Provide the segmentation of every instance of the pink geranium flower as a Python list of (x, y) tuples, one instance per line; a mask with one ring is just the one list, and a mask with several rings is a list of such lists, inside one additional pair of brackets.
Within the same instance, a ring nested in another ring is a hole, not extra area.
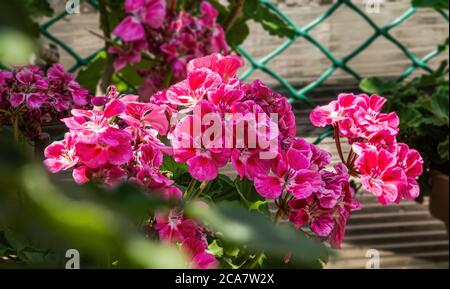
[[(215, 116), (218, 121), (222, 119), (216, 108), (209, 102), (205, 100), (199, 103), (194, 111), (198, 110), (202, 113), (194, 113), (194, 115), (189, 115), (184, 118), (178, 123), (173, 132), (172, 144), (174, 151), (174, 159), (178, 162), (183, 162), (187, 163), (189, 167), (189, 171), (194, 178), (200, 181), (205, 181), (217, 178), (219, 168), (225, 166), (229, 160), (231, 152), (230, 149), (225, 148), (223, 136), (212, 139), (207, 139), (203, 137), (204, 133), (213, 125), (202, 125), (197, 132), (194, 128), (195, 124), (202, 124), (203, 116), (207, 114)], [(217, 129), (220, 131), (215, 131), (214, 134), (221, 134), (224, 130), (222, 121)]]
[(87, 166), (91, 168), (99, 168), (108, 163), (115, 165), (120, 165), (129, 161), (132, 156), (131, 141), (132, 137), (130, 133), (119, 129), (109, 124), (108, 119), (117, 116), (125, 110), (125, 104), (118, 100), (114, 100), (107, 104), (104, 111), (91, 111), (72, 109), (73, 117), (61, 120), (66, 124), (68, 128), (77, 133), (77, 143), (75, 146), (76, 151), (81, 161)]
[(217, 53), (207, 56), (199, 58), (193, 60), (188, 63), (187, 68), (188, 73), (198, 69), (205, 68), (217, 73), (222, 77), (225, 82), (227, 82), (235, 78), (236, 73), (239, 68), (243, 66), (243, 62), (242, 59), (236, 56), (228, 55), (230, 56), (223, 56)]
[(69, 133), (64, 134), (64, 140), (53, 143), (46, 148), (44, 152), (45, 159), (44, 164), (46, 165), (50, 172), (55, 173), (72, 168), (79, 162), (78, 156), (75, 153), (75, 137)]
[(401, 168), (397, 166), (397, 160), (394, 154), (392, 154), (385, 150), (376, 151), (375, 149), (368, 149), (363, 151), (360, 157), (356, 162), (356, 165), (361, 176), (361, 180), (364, 187), (366, 189), (372, 193), (377, 197), (379, 202), (385, 205), (390, 204), (397, 200), (399, 193), (399, 189), (403, 187), (407, 180), (406, 174)]
[(289, 201), (289, 220), (296, 228), (300, 228), (308, 224), (313, 232), (318, 236), (330, 242), (333, 247), (340, 247), (344, 237), (345, 226), (351, 212), (360, 208), (360, 203), (353, 199), (354, 192), (349, 183), (349, 177), (347, 169), (343, 164), (339, 163), (334, 168), (334, 172), (330, 171), (322, 170), (321, 174), (323, 181), (323, 186), (313, 195), (306, 199), (296, 200)]
[(180, 112), (188, 112), (194, 108), (201, 100), (205, 99), (209, 92), (219, 87), (222, 81), (220, 75), (207, 69), (201, 68), (189, 72), (187, 79), (179, 83), (172, 86), (168, 89), (166, 93), (168, 100), (177, 105), (183, 108)]
[(257, 192), (264, 197), (271, 199), (277, 198), (285, 191), (291, 194), (297, 199), (305, 199), (311, 196), (311, 194), (319, 190), (322, 184), (322, 179), (318, 171), (311, 169), (311, 160), (312, 156), (311, 145), (301, 138), (295, 140), (291, 147), (288, 149), (287, 153), (280, 152), (278, 159), (274, 163), (272, 171), (275, 175), (260, 175), (255, 178), (254, 182)]
[(407, 178), (407, 182), (402, 186), (400, 188), (398, 197), (396, 202), (399, 202), (402, 198), (407, 199), (415, 199), (419, 196), (420, 188), (417, 179), (423, 172), (423, 160), (421, 156), (418, 151), (409, 148), (407, 144), (399, 143), (397, 146), (397, 154), (398, 166), (402, 168)]

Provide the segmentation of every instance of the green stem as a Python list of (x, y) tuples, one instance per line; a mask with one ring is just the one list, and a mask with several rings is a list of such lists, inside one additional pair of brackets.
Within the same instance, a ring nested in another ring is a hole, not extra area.
[(19, 137), (20, 133), (19, 128), (19, 120), (17, 116), (13, 116), (11, 119), (12, 123), (13, 133), (13, 137), (16, 144), (19, 144)]
[[(114, 56), (108, 53), (107, 53), (107, 57), (103, 71), (103, 73), (100, 85), (102, 92), (106, 92), (107, 88), (112, 84), (112, 80), (114, 72)], [(109, 23), (107, 5), (105, 0), (99, 0), (98, 5), (99, 3), (100, 25), (105, 39), (109, 39), (111, 35), (111, 28)], [(106, 52), (111, 45), (111, 43), (107, 40), (105, 40), (105, 46)]]
[(245, 197), (242, 193), (240, 189), (236, 183), (235, 182), (235, 187), (237, 192), (238, 192), (239, 195), (242, 199), (247, 207), (249, 207), (250, 203)]
[(187, 199), (189, 199), (191, 194), (194, 189), (197, 182), (194, 178), (192, 178), (184, 194), (184, 198)]
[(171, 84), (173, 77), (173, 72), (170, 70), (167, 74), (163, 82), (163, 87), (165, 88), (169, 88), (170, 84)]
[(195, 191), (190, 199), (193, 199), (198, 198), (207, 186), (209, 183), (209, 181), (206, 181), (202, 182), (197, 190)]
[(224, 30), (227, 32), (228, 32), (236, 21), (241, 15), (242, 10), (245, 2), (245, 0), (236, 0), (228, 16), (225, 20), (223, 26)]

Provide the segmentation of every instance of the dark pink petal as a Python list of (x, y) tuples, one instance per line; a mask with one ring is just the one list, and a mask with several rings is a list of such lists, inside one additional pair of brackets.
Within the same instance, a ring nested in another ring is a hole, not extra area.
[(110, 118), (118, 115), (124, 112), (125, 112), (126, 107), (124, 103), (122, 101), (115, 99), (113, 99), (113, 100), (106, 104), (105, 108), (104, 113), (105, 118)]
[(64, 169), (64, 165), (59, 159), (55, 158), (49, 158), (44, 160), (44, 164), (51, 173), (55, 173), (59, 172)]
[(163, 24), (164, 20), (166, 16), (166, 1), (164, 0), (148, 0), (146, 4), (146, 8), (141, 16), (147, 25), (148, 25), (152, 28), (156, 29), (161, 27)]
[(326, 214), (324, 214), (313, 218), (311, 224), (311, 230), (319, 236), (321, 237), (325, 237), (329, 236), (332, 231), (334, 227), (334, 223), (333, 219), (330, 215)]
[(75, 147), (77, 153), (80, 159), (87, 167), (92, 168), (99, 168), (105, 165), (108, 161), (108, 154), (105, 148), (102, 147), (95, 144), (91, 144), (77, 143)]
[(302, 152), (293, 148), (290, 148), (287, 153), (287, 157), (288, 161), (290, 167), (296, 170), (304, 169), (308, 169), (310, 166), (310, 161), (308, 157)]
[(107, 152), (108, 156), (108, 160), (111, 164), (116, 165), (121, 165), (128, 162), (132, 157), (133, 156), (133, 152), (130, 144), (120, 144), (122, 145), (112, 146), (108, 147)]
[(268, 176), (260, 175), (254, 179), (254, 185), (256, 190), (259, 194), (265, 198), (272, 199), (278, 198), (281, 195), (282, 191), (282, 182), (279, 177), (273, 176)]
[(77, 184), (84, 184), (88, 182), (89, 180), (88, 176), (87, 175), (88, 168), (85, 166), (81, 166), (79, 167), (74, 169), (72, 173), (72, 175), (74, 179)]
[(207, 244), (205, 241), (197, 239), (190, 237), (187, 238), (183, 240), (182, 247), (181, 247), (183, 251), (187, 253), (192, 257), (194, 257), (199, 254), (204, 252), (207, 248)]
[(295, 183), (290, 189), (293, 195), (298, 199), (305, 199), (311, 196), (312, 193), (319, 191), (322, 186), (322, 177), (318, 171), (308, 170), (299, 170), (295, 177)]
[(212, 255), (208, 253), (204, 252), (202, 252), (194, 257), (192, 263), (193, 261), (194, 268), (201, 269), (216, 269), (219, 264), (219, 263), (216, 258)]
[(21, 93), (17, 93), (16, 92), (12, 93), (10, 98), (9, 101), (12, 107), (16, 108), (17, 107), (22, 104), (25, 100), (25, 94)]
[(187, 163), (189, 167), (189, 171), (192, 176), (196, 179), (203, 182), (204, 181), (212, 180), (216, 178), (218, 174), (218, 169), (216, 165), (212, 159), (205, 156), (196, 156), (188, 160)]
[(113, 34), (120, 37), (123, 41), (128, 42), (130, 42), (138, 40), (143, 39), (145, 35), (144, 27), (142, 25), (139, 21), (139, 20), (132, 16), (128, 16), (114, 29)]
[(300, 228), (308, 222), (310, 217), (308, 211), (305, 209), (299, 209), (301, 210), (292, 211), (290, 212), (289, 217), (290, 222), (298, 229)]
[(125, 11), (128, 13), (134, 13), (141, 9), (143, 9), (145, 5), (146, 0), (126, 0), (125, 3)]
[(36, 109), (40, 108), (42, 104), (46, 101), (47, 97), (44, 93), (32, 93), (27, 96), (26, 99), (27, 106), (31, 109)]

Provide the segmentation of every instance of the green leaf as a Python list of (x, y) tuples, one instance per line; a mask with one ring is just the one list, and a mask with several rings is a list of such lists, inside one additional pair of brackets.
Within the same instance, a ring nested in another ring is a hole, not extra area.
[(415, 108), (411, 105), (407, 106), (405, 106), (405, 107), (398, 111), (398, 113), (401, 123), (400, 125), (401, 129), (414, 128), (418, 128), (423, 122), (423, 116), (420, 112), (420, 111)]
[(434, 94), (432, 95), (429, 110), (433, 117), (427, 119), (427, 122), (436, 126), (449, 125), (449, 102), (448, 87), (443, 89), (439, 90)]
[(34, 18), (47, 16), (45, 17), (50, 17), (52, 16), (54, 12), (47, 0), (25, 0), (25, 4), (30, 16)]
[(286, 37), (291, 39), (295, 37), (296, 31), (277, 14), (271, 10), (265, 5), (257, 0), (245, 0), (243, 11), (246, 18), (251, 19), (261, 24), (264, 30), (265, 30), (271, 35), (281, 37)]
[(398, 84), (394, 81), (383, 81), (380, 79), (376, 77), (368, 77), (370, 78), (365, 78), (361, 81), (359, 85), (360, 89), (367, 93), (372, 94), (377, 94), (381, 95), (395, 91), (395, 90), (398, 86)]
[(423, 8), (446, 9), (447, 11), (449, 7), (449, 3), (448, 0), (412, 0), (412, 4), (414, 7)]
[(223, 237), (224, 242), (229, 242), (238, 245), (245, 245), (259, 253), (262, 251), (270, 258), (282, 259), (289, 253), (293, 254), (290, 261), (300, 266), (317, 268), (321, 266), (320, 261), (321, 257), (327, 255), (327, 250), (324, 245), (310, 239), (302, 232), (286, 226), (274, 225), (270, 219), (260, 214), (250, 212), (246, 209), (236, 206), (224, 205), (204, 207), (193, 204), (188, 206), (186, 212), (197, 219), (202, 220), (204, 224), (221, 233)]
[(248, 203), (253, 203), (258, 201), (265, 200), (262, 196), (258, 194), (254, 186), (253, 182), (247, 179), (248, 178), (244, 178), (241, 180), (238, 176), (235, 181), (235, 184), (239, 190), (242, 194), (246, 201), (250, 202)]
[(88, 89), (90, 93), (95, 95), (98, 83), (102, 77), (107, 55), (105, 51), (100, 51), (90, 64), (82, 68), (78, 74), (77, 78), (77, 82), (79, 82), (82, 87)]
[(240, 20), (235, 22), (231, 28), (227, 32), (227, 40), (231, 47), (232, 46), (236, 46), (242, 44), (249, 34), (250, 32), (249, 28), (245, 20)]
[(29, 242), (25, 237), (18, 233), (8, 228), (7, 228), (2, 231), (4, 231), (4, 235), (6, 239), (13, 249), (19, 252), (23, 250), (27, 247), (29, 246)]
[(215, 257), (220, 258), (223, 256), (223, 248), (219, 245), (217, 240), (214, 240), (214, 241), (210, 243), (208, 247), (208, 251), (215, 256)]
[(163, 159), (163, 163), (160, 169), (163, 172), (170, 172), (170, 176), (171, 178), (176, 180), (180, 178), (181, 176), (187, 172), (188, 172), (188, 168), (187, 164), (183, 163), (179, 163), (175, 161), (172, 157), (165, 155)]
[(438, 147), (438, 151), (439, 155), (442, 159), (449, 160), (449, 136), (447, 136), (446, 140), (440, 143), (439, 143)]

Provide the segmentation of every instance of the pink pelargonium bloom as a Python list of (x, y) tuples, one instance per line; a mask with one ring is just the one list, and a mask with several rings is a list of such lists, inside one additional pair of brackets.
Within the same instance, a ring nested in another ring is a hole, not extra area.
[(126, 0), (125, 5), (125, 11), (134, 15), (140, 19), (143, 22), (149, 26), (154, 29), (160, 28), (162, 25), (166, 16), (166, 1), (162, 0)]
[(187, 72), (189, 73), (197, 69), (206, 68), (219, 74), (225, 82), (229, 82), (231, 80), (235, 78), (238, 69), (242, 67), (244, 63), (240, 57), (231, 55), (225, 56), (218, 53), (215, 53), (208, 56), (197, 58), (191, 61), (187, 65)]
[(166, 242), (181, 242), (188, 238), (201, 239), (199, 240), (205, 239), (203, 228), (199, 224), (192, 220), (184, 217), (182, 212), (174, 209), (170, 209), (168, 213), (156, 213), (155, 216), (156, 221), (155, 228), (159, 233), (160, 240)]
[[(189, 171), (194, 178), (200, 181), (214, 180), (218, 174), (218, 169), (224, 166), (228, 163), (231, 153), (231, 149), (225, 148), (223, 136), (224, 126), (221, 115), (218, 113), (217, 108), (208, 101), (205, 100), (200, 102), (194, 110), (194, 115), (189, 115), (182, 119), (173, 130), (172, 143), (174, 155), (174, 159), (178, 162), (188, 163)], [(209, 125), (202, 123), (204, 115), (215, 116), (215, 122)], [(198, 129), (194, 127), (201, 125)], [(198, 108), (201, 113), (197, 113)], [(211, 131), (211, 135), (206, 133)]]
[(407, 181), (406, 173), (401, 168), (397, 166), (397, 160), (394, 154), (392, 154), (385, 150), (378, 151), (370, 147), (369, 149), (363, 150), (361, 156), (356, 161), (356, 166), (361, 176), (362, 185), (367, 190), (375, 195), (380, 203), (386, 205), (395, 202), (399, 196), (399, 190), (404, 186)]
[(355, 107), (355, 101), (357, 97), (353, 94), (339, 94), (338, 99), (334, 101), (332, 101), (328, 104), (324, 106), (318, 106), (311, 112), (310, 116), (310, 120), (313, 125), (320, 127), (324, 127), (338, 122), (346, 118), (347, 111), (352, 111)]
[(382, 130), (386, 131), (395, 136), (398, 134), (399, 128), (399, 118), (395, 112), (387, 113), (382, 113), (381, 110), (382, 107), (387, 100), (382, 97), (377, 95), (373, 95), (369, 96), (364, 94), (358, 96), (357, 105), (352, 115), (356, 125), (361, 129), (363, 136), (368, 138)]
[(133, 15), (128, 16), (114, 29), (113, 34), (120, 37), (124, 42), (130, 42), (144, 39), (145, 35), (145, 29), (144, 24), (154, 29), (160, 28), (163, 24), (166, 14), (166, 5), (164, 0), (127, 0), (125, 3), (125, 9), (127, 13), (131, 13)]
[(168, 130), (169, 124), (166, 114), (164, 109), (156, 105), (149, 103), (142, 103), (138, 101), (134, 102), (127, 102), (125, 112), (121, 114), (121, 118), (126, 121), (128, 125), (139, 128), (147, 129), (152, 128), (156, 130), (160, 135), (166, 135)]
[(144, 39), (145, 35), (145, 30), (143, 26), (138, 18), (134, 16), (127, 16), (113, 31), (112, 33), (117, 36), (121, 38), (124, 42), (129, 42), (136, 41)]
[(209, 27), (214, 28), (215, 21), (219, 14), (212, 4), (206, 1), (202, 1), (201, 6), (200, 4), (200, 9), (203, 15), (202, 16), (201, 23), (205, 26)]
[(183, 241), (181, 249), (189, 255), (192, 259), (191, 268), (196, 269), (215, 269), (219, 264), (215, 256), (205, 251), (207, 250), (208, 245), (206, 241), (193, 238), (188, 238)]
[(75, 145), (76, 141), (74, 136), (69, 133), (66, 133), (63, 140), (61, 141), (54, 142), (44, 149), (44, 154), (45, 158), (44, 163), (51, 173), (55, 173), (72, 168), (73, 167), (78, 164), (79, 160), (75, 152)]
[(141, 52), (148, 48), (147, 42), (142, 39), (130, 42), (128, 42), (126, 48), (111, 46), (108, 49), (108, 53), (113, 54), (111, 55), (116, 55), (114, 62), (114, 67), (115, 71), (119, 71), (124, 68), (128, 65), (132, 65), (141, 62)]
[(187, 79), (172, 86), (167, 90), (166, 95), (169, 101), (183, 108), (180, 112), (187, 112), (192, 110), (201, 100), (205, 99), (209, 92), (219, 87), (222, 81), (222, 80), (219, 74), (204, 68), (200, 68), (189, 72)]
[(295, 117), (291, 106), (286, 98), (272, 90), (261, 81), (256, 79), (252, 84), (243, 85), (242, 89), (245, 93), (244, 100), (251, 100), (258, 104), (267, 115), (277, 116), (277, 122), (279, 133), (279, 140), (281, 145), (285, 150), (289, 145), (290, 141), (295, 138), (296, 132), (296, 126)]
[(410, 149), (407, 144), (399, 143), (397, 146), (397, 154), (398, 166), (403, 169), (407, 178), (407, 183), (400, 187), (399, 194), (396, 202), (399, 202), (402, 198), (407, 199), (415, 199), (419, 196), (420, 192), (420, 188), (417, 179), (423, 172), (423, 164), (424, 162), (419, 152), (413, 149)]
[(77, 184), (84, 184), (91, 180), (96, 182), (109, 188), (114, 188), (128, 180), (128, 175), (126, 170), (121, 167), (116, 165), (107, 164), (99, 168), (93, 168), (83, 165), (78, 167), (73, 170), (72, 175), (74, 179)]
[(48, 78), (55, 80), (60, 80), (64, 82), (70, 82), (74, 80), (74, 75), (65, 71), (64, 66), (60, 64), (54, 64), (48, 69), (47, 74)]
[(44, 104), (47, 99), (47, 94), (46, 96), (43, 92), (29, 93), (23, 93), (13, 92), (10, 97), (9, 101), (12, 107), (16, 108), (17, 107), (26, 102), (26, 106), (30, 109), (38, 109)]
[(290, 193), (297, 199), (306, 199), (321, 188), (322, 184), (322, 179), (320, 173), (316, 170), (311, 169), (311, 159), (312, 155), (311, 148), (312, 145), (300, 138), (295, 140), (286, 153), (281, 151), (277, 160), (274, 161), (274, 165), (272, 169), (274, 175), (259, 175), (254, 180), (255, 187), (258, 193), (263, 197), (271, 199), (278, 198), (284, 190)]
[(334, 166), (334, 172), (331, 171), (321, 170), (321, 174), (323, 181), (323, 186), (315, 193), (306, 199), (289, 201), (289, 206), (290, 210), (289, 217), (290, 222), (298, 229), (308, 223), (312, 231), (322, 238), (326, 239), (334, 247), (339, 248), (343, 240), (345, 228), (346, 224), (351, 212), (360, 208), (360, 203), (353, 198), (354, 192), (349, 183), (349, 174), (344, 164), (340, 163)]
[(115, 165), (120, 165), (129, 161), (132, 157), (131, 141), (132, 137), (130, 133), (113, 126), (109, 124), (108, 119), (118, 115), (125, 110), (125, 104), (118, 100), (113, 100), (106, 105), (104, 112), (93, 110), (89, 111), (74, 109), (72, 111), (73, 117), (62, 119), (66, 126), (77, 135), (77, 143), (75, 146), (76, 152), (82, 162), (90, 168), (99, 168), (108, 163)]

